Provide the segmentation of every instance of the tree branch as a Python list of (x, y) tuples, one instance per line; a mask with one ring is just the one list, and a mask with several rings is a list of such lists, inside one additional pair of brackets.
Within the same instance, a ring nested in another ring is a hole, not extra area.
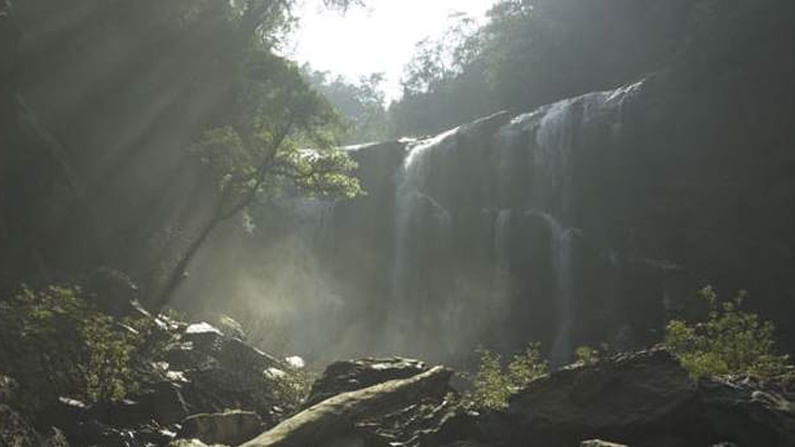
[[(226, 212), (221, 209), (215, 219), (218, 222), (222, 222), (232, 218), (246, 207), (251, 204), (260, 188), (273, 167), (274, 160), (277, 153), (292, 129), (294, 120), (292, 115), (287, 123), (283, 128), (274, 142), (271, 152), (259, 166), (252, 179), (256, 179), (254, 185), (249, 189), (241, 200)], [(224, 204), (222, 199), (221, 205)]]

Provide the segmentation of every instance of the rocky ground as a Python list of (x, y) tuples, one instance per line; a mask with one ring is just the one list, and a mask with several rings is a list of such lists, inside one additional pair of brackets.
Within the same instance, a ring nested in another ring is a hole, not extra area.
[(450, 382), (453, 370), (403, 358), (347, 360), (333, 363), (315, 380), (308, 398), (300, 405), (296, 399), (299, 382), (291, 379), (303, 374), (288, 363), (246, 344), (241, 331), (232, 324), (217, 327), (203, 322), (189, 324), (162, 316), (153, 317), (168, 342), (151, 364), (146, 385), (123, 401), (92, 405), (62, 396), (33, 415), (23, 416), (24, 400), (12, 377), (0, 378), (0, 447), (57, 446), (88, 446), (119, 447), (224, 445), (228, 446), (419, 447), (599, 446), (795, 446), (795, 385), (786, 382), (707, 378), (695, 382), (665, 350), (649, 350), (567, 367), (532, 382), (527, 388), (515, 394), (505, 410), (477, 412), (462, 405)]

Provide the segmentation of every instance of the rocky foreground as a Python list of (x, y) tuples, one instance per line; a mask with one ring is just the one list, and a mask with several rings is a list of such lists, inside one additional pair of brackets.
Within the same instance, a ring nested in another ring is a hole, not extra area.
[(499, 411), (477, 412), (460, 404), (457, 391), (450, 385), (453, 370), (403, 358), (350, 360), (332, 363), (315, 382), (308, 397), (300, 408), (285, 408), (290, 380), (274, 380), (298, 373), (293, 367), (246, 344), (233, 328), (219, 329), (206, 323), (186, 324), (158, 316), (164, 336), (173, 337), (164, 351), (153, 361), (149, 381), (139, 391), (120, 402), (91, 405), (62, 396), (32, 416), (23, 411), (25, 398), (7, 376), (0, 380), (0, 447), (67, 446), (135, 447), (153, 446), (196, 447), (215, 445), (254, 447), (445, 447), (574, 446), (791, 446), (795, 445), (795, 386), (790, 382), (765, 383), (748, 379), (732, 380), (709, 378), (694, 381), (665, 350), (652, 350), (617, 356), (589, 364), (576, 364), (540, 378), (513, 396), (507, 408)]

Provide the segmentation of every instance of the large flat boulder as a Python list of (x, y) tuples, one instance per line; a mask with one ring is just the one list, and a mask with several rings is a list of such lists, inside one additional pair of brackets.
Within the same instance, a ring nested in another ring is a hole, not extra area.
[(696, 386), (687, 373), (669, 353), (663, 350), (652, 350), (618, 357), (588, 365), (580, 365), (563, 369), (533, 382), (512, 398), (507, 410), (494, 416), (491, 423), (483, 423), (487, 437), (503, 441), (508, 445), (524, 445), (532, 442), (541, 445), (575, 445), (587, 439), (605, 438), (627, 443), (641, 439), (651, 445), (677, 445), (680, 430), (690, 430), (689, 416), (693, 413), (697, 396)]
[(341, 393), (360, 389), (390, 380), (403, 379), (425, 372), (429, 369), (424, 362), (397, 357), (391, 358), (369, 358), (339, 361), (330, 364), (315, 382), (312, 387), (306, 406), (310, 406), (328, 398)]
[[(410, 409), (427, 396), (436, 396), (439, 390), (444, 390), (453, 372), (443, 367), (435, 367), (424, 372), (405, 379), (392, 380), (365, 388), (340, 394), (325, 400), (309, 408), (286, 420), (244, 445), (244, 447), (294, 447), (323, 446), (328, 443), (344, 440), (355, 445), (364, 441), (363, 437), (355, 435), (362, 429), (359, 424), (364, 421), (402, 409)], [(380, 439), (374, 434), (376, 443), (369, 441), (364, 446), (411, 445), (420, 445), (400, 442), (393, 443), (386, 439)]]
[(791, 386), (782, 386), (760, 380), (705, 378), (695, 382), (670, 353), (661, 348), (618, 356), (587, 365), (579, 364), (568, 367), (532, 382), (512, 398), (507, 410), (484, 414), (478, 422), (486, 444), (508, 447), (531, 445), (576, 445), (591, 446), (612, 445), (589, 440), (608, 439), (620, 445), (658, 447), (721, 446), (761, 446), (782, 447), (795, 445), (795, 405)]

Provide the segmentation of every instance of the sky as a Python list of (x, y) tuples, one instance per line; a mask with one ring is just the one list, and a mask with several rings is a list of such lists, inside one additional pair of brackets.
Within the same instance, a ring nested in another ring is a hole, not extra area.
[(351, 9), (344, 15), (336, 12), (324, 10), (318, 6), (318, 2), (307, 2), (301, 9), (301, 24), (287, 50), (287, 54), (301, 63), (309, 62), (314, 69), (340, 74), (351, 80), (357, 80), (372, 73), (381, 72), (386, 75), (385, 89), (388, 99), (394, 99), (400, 95), (400, 78), (403, 72), (403, 66), (410, 60), (417, 42), (429, 36), (438, 36), (446, 29), (449, 16), (455, 12), (464, 12), (476, 19), (482, 19), (494, 0), (367, 0), (368, 7)]

